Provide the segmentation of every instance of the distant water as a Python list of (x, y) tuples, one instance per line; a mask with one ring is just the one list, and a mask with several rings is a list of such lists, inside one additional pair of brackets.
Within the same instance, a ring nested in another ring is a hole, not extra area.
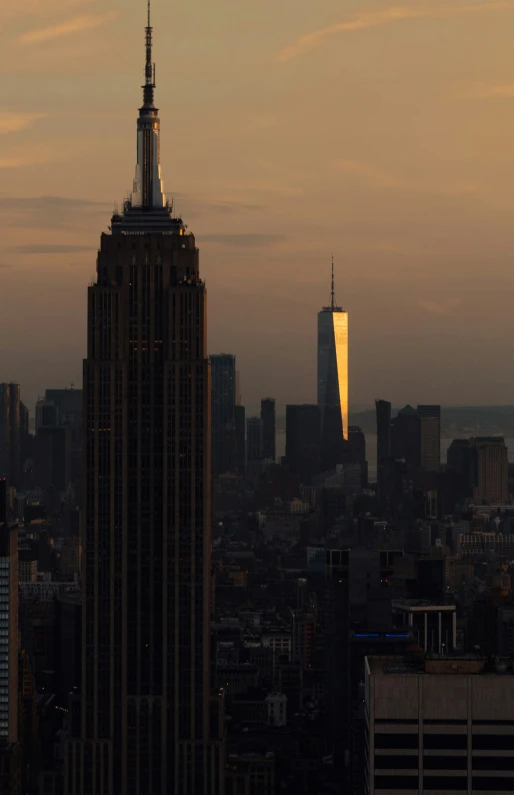
[[(366, 453), (368, 462), (369, 480), (372, 482), (376, 480), (377, 472), (377, 438), (376, 434), (366, 434)], [(463, 436), (441, 437), (441, 457), (442, 463), (446, 463), (447, 450), (454, 438), (466, 438)], [(277, 455), (278, 459), (285, 455), (285, 431), (279, 430), (277, 433)], [(514, 437), (505, 437), (505, 441), (508, 449), (508, 454), (509, 462), (514, 463)]]

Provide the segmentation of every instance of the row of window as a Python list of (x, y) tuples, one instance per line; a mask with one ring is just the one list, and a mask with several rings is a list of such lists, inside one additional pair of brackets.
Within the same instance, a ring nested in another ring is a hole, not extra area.
[[(423, 749), (468, 750), (468, 734), (423, 734)], [(375, 734), (375, 749), (418, 749), (420, 735), (399, 733), (381, 734)], [(514, 750), (514, 735), (487, 734), (473, 734), (472, 739), (472, 750)]]

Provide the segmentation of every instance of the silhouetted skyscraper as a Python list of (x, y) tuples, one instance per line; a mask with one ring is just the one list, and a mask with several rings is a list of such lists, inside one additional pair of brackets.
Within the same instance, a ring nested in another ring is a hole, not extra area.
[(321, 467), (325, 470), (333, 468), (344, 460), (344, 442), (348, 436), (348, 313), (335, 304), (334, 279), (334, 265), (332, 260), (332, 277), (331, 304), (318, 313), (318, 404), (321, 414)]
[(6, 477), (9, 486), (20, 487), (21, 447), (20, 385), (13, 383), (2, 383), (0, 387), (0, 477)]
[(235, 408), (236, 402), (236, 360), (234, 354), (222, 354), (210, 355), (211, 371), (211, 411), (212, 433), (212, 471), (214, 476), (229, 472), (234, 472), (236, 468)]
[(261, 417), (250, 417), (247, 421), (247, 461), (250, 462), (261, 460), (264, 458), (263, 451), (263, 423)]
[(236, 471), (238, 475), (244, 475), (246, 463), (246, 413), (244, 405), (235, 405), (235, 428), (236, 450)]
[(507, 501), (508, 497), (508, 451), (503, 437), (475, 437), (470, 440), (475, 474), (475, 483), (474, 496), (486, 502), (495, 503), (501, 503)]
[(396, 459), (404, 459), (409, 466), (416, 470), (420, 469), (421, 463), (421, 419), (417, 411), (407, 404), (391, 422), (391, 455)]
[(304, 484), (308, 484), (314, 476), (320, 473), (320, 431), (321, 423), (319, 406), (310, 404), (301, 405), (286, 405), (286, 461), (292, 473), (299, 475)]
[(390, 457), (391, 453), (391, 403), (384, 400), (375, 400), (376, 410), (377, 438), (377, 467), (379, 467), (380, 463)]
[(441, 462), (440, 449), (440, 420), (441, 410), (439, 405), (418, 405), (417, 409), (418, 413), (421, 418), (421, 469), (428, 471), (439, 471)]
[(68, 745), (67, 793), (117, 795), (211, 795), (224, 791), (222, 742), (215, 737), (222, 722), (215, 701), (210, 701), (210, 458), (210, 406), (209, 367), (206, 352), (206, 290), (199, 274), (199, 255), (194, 238), (163, 194), (159, 157), (160, 123), (154, 101), (154, 70), (152, 62), (152, 28), (147, 21), (144, 99), (138, 118), (136, 174), (132, 194), (112, 220), (110, 233), (102, 234), (95, 282), (89, 289), (88, 318), (88, 357), (84, 364), (84, 459), (85, 465), (82, 741)]
[(275, 461), (276, 457), (276, 431), (275, 408), (275, 399), (270, 397), (261, 400), (261, 418), (263, 425), (263, 458)]

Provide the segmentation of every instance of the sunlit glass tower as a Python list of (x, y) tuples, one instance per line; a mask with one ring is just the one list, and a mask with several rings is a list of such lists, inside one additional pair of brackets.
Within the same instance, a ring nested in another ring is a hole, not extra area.
[(148, 8), (144, 97), (137, 125), (137, 163), (132, 195), (113, 217), (109, 233), (102, 234), (95, 282), (88, 290), (88, 349), (84, 367), (84, 445), (85, 499), (84, 504), (83, 663), (81, 737), (68, 744), (65, 792), (83, 795), (212, 795), (223, 792), (222, 718), (220, 701), (211, 697), (209, 676), (210, 558), (210, 405), (209, 367), (206, 352), (206, 290), (199, 274), (199, 254), (195, 240), (164, 195), (160, 164), (160, 120), (154, 103), (155, 71), (152, 60), (152, 30)]
[(326, 470), (333, 468), (344, 460), (344, 445), (348, 438), (348, 313), (336, 304), (334, 282), (334, 263), (332, 258), (331, 303), (318, 313), (318, 404), (321, 414), (321, 469)]

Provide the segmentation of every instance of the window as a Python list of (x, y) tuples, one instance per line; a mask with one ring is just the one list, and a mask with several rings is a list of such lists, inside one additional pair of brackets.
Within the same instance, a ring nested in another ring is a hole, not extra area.
[(425, 734), (423, 739), (424, 747), (425, 749), (462, 750), (467, 750), (467, 734)]
[(382, 749), (418, 749), (418, 734), (402, 734), (392, 733), (390, 734), (375, 734), (375, 748)]

